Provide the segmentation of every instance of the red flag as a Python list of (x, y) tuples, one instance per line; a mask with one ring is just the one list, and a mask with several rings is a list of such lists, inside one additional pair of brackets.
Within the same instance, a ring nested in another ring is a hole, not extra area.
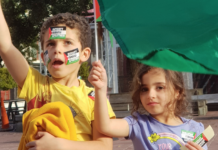
[(99, 1), (95, 0), (95, 4), (94, 8), (96, 13), (96, 20), (101, 16), (98, 2)]

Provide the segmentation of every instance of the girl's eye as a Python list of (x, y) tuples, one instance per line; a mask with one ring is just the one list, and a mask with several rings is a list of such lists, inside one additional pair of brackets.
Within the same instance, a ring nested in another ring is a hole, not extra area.
[(143, 87), (142, 89), (141, 87), (141, 92), (145, 92), (149, 90), (148, 89)]
[(160, 90), (164, 89), (164, 87), (162, 86), (158, 86), (157, 89)]

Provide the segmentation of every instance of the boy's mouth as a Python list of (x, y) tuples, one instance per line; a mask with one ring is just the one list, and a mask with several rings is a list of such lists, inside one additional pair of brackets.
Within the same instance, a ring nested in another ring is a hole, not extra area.
[(63, 61), (59, 59), (55, 59), (52, 64), (53, 67), (57, 68), (61, 66), (61, 65), (65, 63)]
[(53, 65), (62, 65), (64, 63), (60, 60), (55, 60), (53, 63)]

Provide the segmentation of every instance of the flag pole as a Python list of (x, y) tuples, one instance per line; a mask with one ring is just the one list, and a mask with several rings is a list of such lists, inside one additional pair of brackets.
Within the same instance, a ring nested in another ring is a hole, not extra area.
[(97, 32), (97, 28), (96, 15), (96, 5), (95, 0), (93, 0), (94, 16), (94, 21), (95, 35), (95, 41), (96, 55), (96, 61), (98, 61), (98, 41)]

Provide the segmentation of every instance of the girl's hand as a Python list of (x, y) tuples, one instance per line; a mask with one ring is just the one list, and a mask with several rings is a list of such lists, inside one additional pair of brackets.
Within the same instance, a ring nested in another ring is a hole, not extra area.
[(101, 90), (99, 89), (107, 90), (107, 77), (106, 72), (103, 66), (100, 61), (95, 62), (97, 61), (93, 62), (92, 65), (93, 66), (88, 78), (89, 82), (96, 88), (94, 89)]
[(190, 150), (204, 150), (201, 146), (191, 141), (189, 141), (186, 145), (186, 147)]
[(50, 150), (59, 149), (58, 147), (59, 145), (57, 139), (57, 138), (50, 134), (46, 132), (38, 132), (35, 137), (37, 140), (27, 143), (26, 146), (28, 149), (29, 150)]

